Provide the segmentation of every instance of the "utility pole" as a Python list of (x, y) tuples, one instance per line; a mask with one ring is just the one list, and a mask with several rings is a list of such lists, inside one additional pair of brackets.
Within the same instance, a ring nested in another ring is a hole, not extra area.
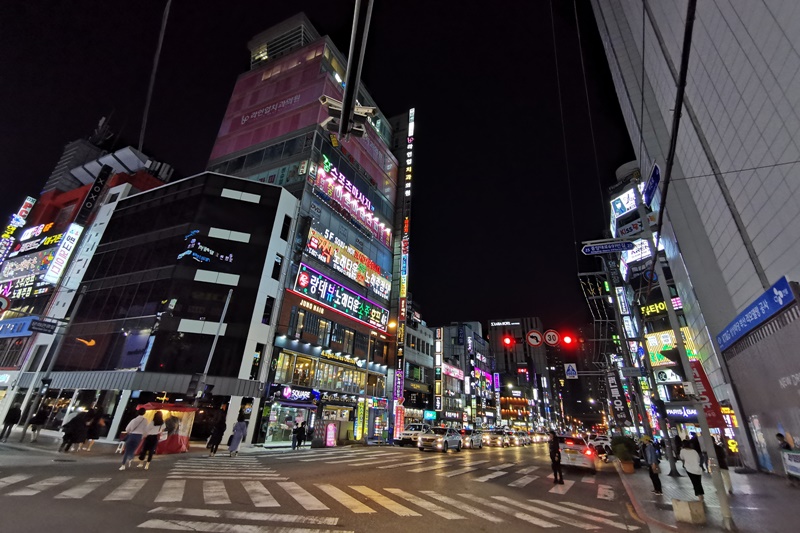
[(215, 350), (226, 315), (233, 290), (234, 289), (229, 289), (219, 322), (216, 331), (209, 353), (203, 373), (199, 382), (198, 383), (198, 394), (195, 396), (194, 405), (196, 408), (199, 400), (202, 395), (206, 385), (208, 374)]

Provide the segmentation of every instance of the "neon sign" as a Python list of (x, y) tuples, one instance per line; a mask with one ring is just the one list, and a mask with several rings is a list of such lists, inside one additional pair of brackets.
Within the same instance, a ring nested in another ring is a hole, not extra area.
[[(661, 352), (673, 349), (676, 345), (675, 336), (672, 330), (666, 330), (645, 335), (647, 350), (649, 353), (651, 361), (651, 366), (655, 367), (662, 366), (674, 366), (676, 363), (664, 356)], [(691, 360), (696, 358), (696, 349), (690, 332), (688, 327), (685, 326), (680, 329), (684, 344), (687, 354)]]
[(66, 267), (82, 233), (83, 229), (81, 226), (73, 223), (68, 228), (43, 279), (46, 282), (54, 285), (57, 284)]
[(304, 263), (301, 263), (298, 272), (293, 291), (318, 302), (323, 305), (363, 323), (385, 332), (388, 326), (389, 316), (389, 311), (321, 274)]

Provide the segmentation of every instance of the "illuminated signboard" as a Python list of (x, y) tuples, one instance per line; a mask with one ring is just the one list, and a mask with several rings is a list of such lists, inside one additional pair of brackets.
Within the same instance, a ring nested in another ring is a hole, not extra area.
[[(651, 257), (650, 248), (645, 239), (637, 239), (634, 243), (634, 248), (631, 250), (622, 251), (622, 259), (629, 264), (633, 262), (642, 260)], [(659, 245), (658, 250), (663, 252), (664, 248), (663, 241), (659, 240)], [(658, 236), (654, 231), (653, 237), (654, 239)]]
[[(675, 348), (675, 337), (672, 330), (666, 330), (645, 335), (647, 349), (650, 355), (651, 363), (651, 367), (666, 366), (672, 366), (676, 364), (659, 352), (670, 350)], [(696, 358), (696, 349), (690, 332), (688, 327), (685, 326), (680, 329), (687, 354), (691, 360)]]
[(64, 272), (71, 256), (83, 231), (82, 227), (73, 223), (69, 227), (65, 233), (51, 263), (43, 279), (48, 283), (57, 284), (61, 276)]
[(623, 319), (623, 325), (628, 338), (637, 338), (637, 330), (630, 316), (624, 314)]
[(456, 378), (458, 380), (464, 380), (464, 372), (460, 369), (449, 365), (443, 362), (442, 367), (442, 372), (446, 375)]
[(197, 238), (199, 234), (199, 230), (192, 230), (183, 238), (187, 241), (186, 249), (177, 256), (177, 260), (188, 257), (200, 263), (209, 263), (214, 259), (224, 262), (233, 263), (233, 253), (226, 254), (218, 252), (211, 248), (202, 244)]
[[(667, 307), (665, 301), (661, 301), (656, 303), (645, 306), (639, 306), (643, 317), (649, 317), (649, 316), (662, 314), (667, 312)], [(671, 299), (674, 309), (677, 310), (682, 309), (682, 303), (680, 297), (676, 297)]]
[(4, 231), (0, 240), (0, 263), (5, 260), (15, 240), (13, 235), (17, 229), (23, 227), (26, 219), (31, 210), (36, 203), (36, 199), (28, 196), (16, 214), (12, 215), (11, 220)]
[[(611, 201), (612, 214), (616, 219), (636, 209), (636, 196), (633, 189), (629, 189), (612, 200)], [(644, 184), (640, 182), (639, 187), (640, 192), (644, 189)]]
[(619, 266), (619, 271), (623, 280), (627, 282), (628, 278), (629, 271), (627, 263), (622, 259), (620, 259)]
[(323, 305), (363, 323), (385, 332), (388, 326), (389, 316), (389, 311), (317, 272), (301, 262), (294, 286), (294, 291)]
[(401, 237), (401, 264), (398, 318), (402, 321), (406, 321), (407, 303), (407, 295), (409, 252), (409, 236), (412, 181), (413, 175), (413, 153), (415, 130), (415, 108), (410, 108), (409, 113), (408, 130), (405, 165), (405, 175), (403, 187), (403, 223)]
[(434, 355), (435, 353), (434, 382), (434, 401), (435, 411), (442, 411), (442, 378), (441, 380), (442, 373), (443, 345), (442, 341), (443, 337), (443, 328), (436, 328), (435, 332)]
[(513, 326), (520, 325), (520, 322), (504, 321), (493, 321), (495, 322), (490, 322), (490, 327), (505, 326)]
[(320, 261), (330, 266), (335, 270), (362, 285), (368, 287), (380, 297), (388, 300), (391, 290), (391, 281), (381, 275), (381, 268), (363, 253), (353, 247), (349, 246), (327, 229), (324, 235), (311, 228), (307, 242), (305, 252)]
[(323, 155), (323, 161), (319, 166), (314, 177), (309, 172), (308, 181), (316, 188), (315, 193), (333, 208), (340, 207), (343, 211), (336, 209), (340, 214), (347, 214), (356, 225), (363, 226), (386, 246), (391, 246), (392, 238), (392, 230), (373, 213), (374, 208), (368, 198), (360, 191), (335, 167), (331, 163), (327, 156)]
[(0, 283), (4, 283), (8, 281), (33, 275), (37, 275), (44, 274), (51, 265), (56, 253), (55, 249), (50, 249), (8, 259), (4, 262), (0, 271)]
[(629, 315), (630, 311), (627, 300), (627, 296), (623, 287), (616, 287), (615, 289), (616, 293), (618, 306), (620, 311), (622, 315)]
[(41, 275), (31, 275), (0, 283), (0, 295), (12, 300), (17, 299), (23, 299), (32, 296), (38, 296), (44, 294), (49, 293), (53, 286), (42, 281), (43, 274)]

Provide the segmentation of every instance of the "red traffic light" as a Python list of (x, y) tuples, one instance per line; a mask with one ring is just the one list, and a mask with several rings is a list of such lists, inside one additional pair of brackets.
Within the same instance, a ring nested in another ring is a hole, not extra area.
[(572, 337), (569, 335), (565, 335), (562, 339), (562, 341), (565, 345), (569, 345), (573, 343), (574, 341), (573, 337)]
[(504, 346), (509, 347), (513, 346), (514, 342), (515, 342), (512, 336), (507, 335), (503, 337), (502, 341)]

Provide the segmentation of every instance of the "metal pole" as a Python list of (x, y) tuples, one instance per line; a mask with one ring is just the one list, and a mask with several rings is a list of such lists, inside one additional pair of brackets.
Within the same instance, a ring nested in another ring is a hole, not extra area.
[(207, 377), (215, 350), (226, 315), (233, 290), (234, 289), (229, 289), (227, 296), (211, 347), (201, 379), (198, 384), (198, 391), (200, 395), (196, 395), (194, 405), (196, 406), (206, 384)]

